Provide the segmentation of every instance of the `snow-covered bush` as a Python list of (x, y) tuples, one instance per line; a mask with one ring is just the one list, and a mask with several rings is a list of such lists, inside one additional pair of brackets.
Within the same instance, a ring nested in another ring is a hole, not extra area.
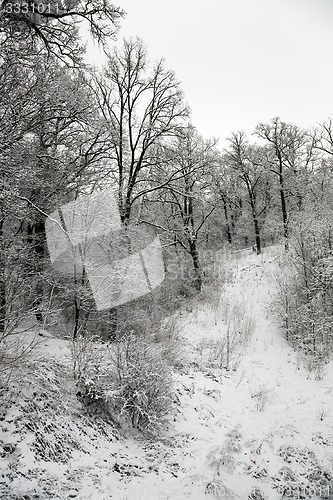
[(163, 419), (169, 411), (173, 400), (172, 379), (171, 370), (163, 359), (160, 347), (150, 341), (130, 335), (112, 344), (105, 344), (93, 339), (81, 338), (74, 342), (73, 351), (75, 375), (85, 400), (98, 402), (109, 417), (123, 425), (128, 417), (135, 428), (153, 432), (160, 428)]
[(256, 407), (257, 410), (261, 412), (265, 409), (271, 389), (269, 389), (267, 385), (263, 384), (258, 387), (253, 389), (251, 393), (251, 398), (255, 401)]
[(265, 497), (262, 491), (257, 487), (253, 487), (249, 496), (248, 495), (248, 500), (265, 500)]
[(216, 447), (212, 450), (211, 450), (207, 457), (208, 464), (216, 470), (216, 474), (220, 476), (221, 469), (228, 472), (232, 473), (235, 468), (235, 461), (233, 456), (226, 448), (222, 447)]
[(333, 479), (331, 473), (323, 467), (314, 452), (314, 451), (306, 447), (298, 447), (284, 444), (278, 450), (278, 454), (281, 459), (288, 464), (281, 468), (273, 479), (275, 483), (275, 487), (281, 495), (296, 498), (331, 498), (330, 493), (332, 490)]
[(208, 453), (207, 457), (207, 461), (210, 467), (212, 467), (217, 475), (220, 475), (221, 469), (229, 472), (233, 472), (235, 468), (235, 463), (234, 454), (241, 452), (241, 434), (236, 427), (235, 429), (230, 430), (226, 435), (226, 438), (222, 446), (216, 446)]
[(218, 500), (231, 500), (235, 498), (234, 493), (228, 488), (225, 485), (220, 479), (214, 479), (206, 484), (205, 493), (206, 494)]
[(316, 360), (316, 364), (323, 364), (333, 349), (333, 270), (332, 237), (333, 225), (329, 218), (322, 212), (315, 213), (305, 212), (293, 223), (289, 254), (280, 263), (280, 271), (276, 277), (277, 297), (274, 301), (276, 314), (285, 330), (287, 339), (291, 344)]
[(19, 379), (22, 377), (23, 369), (29, 361), (30, 355), (35, 348), (38, 342), (37, 336), (26, 332), (17, 333), (5, 331), (0, 336), (0, 397), (2, 397), (3, 393), (9, 387), (11, 379)]
[(124, 342), (116, 344), (116, 352), (117, 356), (116, 361), (121, 407), (121, 412), (125, 411), (130, 416), (133, 426), (140, 428), (148, 428), (150, 431), (159, 426), (162, 418), (168, 413), (173, 399), (172, 392), (172, 378), (171, 371), (165, 361), (163, 361), (160, 348), (144, 340), (128, 337)]

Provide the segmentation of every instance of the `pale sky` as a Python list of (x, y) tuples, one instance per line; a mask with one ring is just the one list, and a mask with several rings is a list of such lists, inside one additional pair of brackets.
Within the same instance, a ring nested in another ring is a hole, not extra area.
[(192, 122), (204, 137), (219, 137), (221, 146), (225, 145), (225, 139), (232, 131), (243, 130), (250, 134), (258, 122), (265, 122), (276, 116), (300, 126), (309, 127), (323, 121), (333, 114), (333, 0), (205, 0), (166, 0), (113, 0), (127, 12), (126, 18), (122, 20), (118, 40), (129, 36), (142, 38), (147, 47), (150, 59), (166, 58), (166, 68), (174, 70), (192, 110)]

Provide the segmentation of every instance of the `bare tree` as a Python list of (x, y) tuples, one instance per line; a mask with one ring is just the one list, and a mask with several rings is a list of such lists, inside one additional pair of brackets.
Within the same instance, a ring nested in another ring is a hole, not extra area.
[(163, 166), (164, 172), (159, 172), (160, 185), (164, 185), (164, 189), (157, 192), (155, 198), (148, 201), (161, 204), (163, 222), (159, 223), (159, 212), (152, 216), (150, 223), (156, 226), (168, 234), (171, 241), (180, 246), (190, 255), (195, 273), (194, 285), (200, 292), (203, 278), (199, 255), (199, 238), (205, 224), (216, 208), (218, 203), (213, 193), (213, 171), (217, 167), (218, 155), (215, 141), (204, 140), (197, 132), (193, 126), (188, 126), (174, 141), (164, 148), (164, 159)]
[(118, 199), (122, 222), (127, 224), (130, 219), (133, 205), (139, 198), (161, 186), (148, 186), (151, 170), (155, 168), (158, 163), (158, 147), (167, 139), (174, 136), (189, 111), (183, 99), (183, 94), (173, 72), (165, 69), (163, 59), (151, 66), (147, 58), (147, 52), (140, 39), (125, 41), (121, 51), (115, 50), (109, 57), (102, 76), (98, 75), (94, 76), (92, 83), (101, 113), (104, 119), (106, 133), (112, 152), (107, 171), (118, 188)]
[(256, 246), (256, 251), (259, 256), (261, 252), (260, 218), (265, 214), (267, 208), (265, 196), (262, 196), (263, 185), (267, 172), (266, 166), (264, 160), (264, 151), (262, 147), (258, 146), (250, 145), (247, 140), (244, 133), (239, 132), (232, 135), (229, 141), (229, 149), (226, 150), (224, 159), (229, 167), (234, 170), (239, 178), (243, 183), (245, 187), (247, 195), (245, 200), (250, 207), (254, 230)]
[[(27, 66), (13, 64), (9, 61), (2, 65), (3, 72), (0, 76), (0, 85), (6, 92), (0, 96), (0, 111), (2, 119), (0, 126), (1, 146), (0, 165), (2, 194), (0, 202), (2, 232), (0, 234), (5, 254), (10, 254), (15, 246), (20, 245), (21, 262), (10, 261), (11, 267), (15, 264), (32, 290), (29, 299), (39, 322), (43, 321), (42, 306), (45, 290), (45, 274), (47, 259), (45, 251), (45, 215), (60, 205), (75, 198), (91, 184), (90, 190), (96, 181), (97, 165), (108, 155), (108, 148), (103, 138), (98, 115), (93, 108), (93, 100), (81, 72), (67, 68), (60, 67), (56, 62), (40, 56), (34, 65), (31, 57)], [(1, 275), (0, 291), (3, 325), (7, 308), (4, 303), (9, 294), (5, 291), (7, 276), (4, 271)], [(0, 265), (5, 267), (3, 254)], [(9, 263), (7, 258), (7, 272)]]
[(333, 121), (331, 117), (329, 119), (314, 129), (312, 131), (309, 135), (313, 145), (313, 147), (317, 154), (317, 158), (315, 157), (317, 161), (315, 170), (322, 169), (328, 171), (332, 171), (333, 153)]
[[(119, 27), (119, 18), (124, 17), (124, 11), (120, 8), (113, 5), (107, 0), (56, 0), (34, 1), (18, 0), (14, 2), (10, 0), (3, 0), (0, 12), (0, 46), (3, 50), (11, 50), (14, 43), (21, 46), (28, 46), (30, 50), (30, 55), (43, 53), (60, 59), (67, 64), (76, 64), (80, 62), (83, 50), (79, 40), (79, 30), (81, 26), (89, 30), (93, 38), (104, 47), (110, 39), (114, 39)], [(20, 54), (16, 55), (22, 60)]]
[(235, 235), (236, 225), (242, 214), (243, 206), (243, 194), (239, 184), (239, 179), (233, 170), (229, 168), (221, 155), (218, 167), (213, 175), (214, 189), (215, 195), (219, 200), (222, 205), (222, 214), (221, 216), (224, 220), (224, 227), (228, 243), (232, 245)]
[[(267, 159), (270, 171), (276, 176), (278, 180), (282, 219), (283, 225), (283, 232), (285, 243), (285, 249), (288, 249), (290, 202), (288, 205), (288, 197), (296, 198), (299, 210), (302, 206), (304, 186), (303, 176), (308, 170), (312, 168), (313, 152), (313, 140), (309, 141), (309, 137), (307, 133), (296, 126), (288, 123), (282, 122), (279, 118), (275, 118), (268, 124), (260, 124), (256, 127), (255, 134), (265, 140), (268, 154)], [(297, 185), (301, 178), (300, 184), (303, 188)]]

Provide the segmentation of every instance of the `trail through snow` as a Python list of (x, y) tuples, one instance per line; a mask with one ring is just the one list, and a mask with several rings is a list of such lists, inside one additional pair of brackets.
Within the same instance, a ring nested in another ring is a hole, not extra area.
[[(321, 380), (316, 380), (316, 373), (307, 371), (299, 355), (288, 344), (273, 317), (271, 304), (274, 299), (273, 273), (277, 271), (277, 253), (269, 250), (259, 257), (250, 252), (245, 252), (236, 260), (230, 262), (234, 271), (234, 278), (220, 290), (228, 304), (238, 301), (246, 307), (255, 320), (256, 326), (249, 345), (241, 355), (240, 363), (236, 371), (215, 370), (200, 354), (201, 343), (225, 335), (227, 325), (219, 320), (215, 326), (214, 316), (207, 306), (200, 306), (183, 320), (183, 331), (188, 351), (188, 360), (192, 357), (197, 363), (179, 377), (180, 411), (169, 431), (174, 448), (175, 478), (160, 477), (158, 483), (146, 478), (147, 497), (177, 499), (189, 498), (200, 500), (210, 495), (216, 498), (247, 499), (252, 492), (254, 498), (279, 499), (283, 496), (297, 498), (329, 498), (333, 492), (331, 482), (325, 474), (333, 469), (333, 422), (332, 363), (325, 367)], [(129, 498), (136, 498), (134, 491), (129, 491)]]

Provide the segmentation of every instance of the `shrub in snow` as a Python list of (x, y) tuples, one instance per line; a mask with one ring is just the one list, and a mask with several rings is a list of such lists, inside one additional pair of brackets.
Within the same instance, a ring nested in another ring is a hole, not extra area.
[(225, 442), (225, 447), (229, 452), (238, 453), (241, 451), (241, 433), (237, 430), (239, 429), (233, 429), (227, 433), (226, 436), (227, 438)]
[(211, 450), (207, 457), (208, 464), (214, 469), (216, 474), (220, 475), (221, 468), (222, 469), (229, 472), (233, 472), (235, 467), (235, 462), (234, 458), (230, 452), (224, 447), (216, 447)]
[(276, 277), (277, 297), (274, 301), (276, 313), (280, 319), (285, 330), (287, 339), (291, 344), (305, 353), (312, 356), (316, 365), (324, 365), (333, 349), (333, 338), (332, 334), (333, 324), (333, 266), (332, 243), (332, 226), (331, 217), (320, 208), (311, 207), (311, 212), (306, 210), (293, 222), (289, 254), (280, 264), (280, 271)]
[(206, 484), (205, 493), (212, 496), (213, 498), (217, 499), (230, 500), (234, 500), (235, 497), (232, 491), (225, 486), (222, 481), (218, 479), (214, 479), (214, 480), (209, 482)]
[(36, 335), (29, 336), (27, 332), (15, 333), (12, 331), (4, 331), (0, 336), (0, 397), (2, 397), (9, 386), (10, 381), (14, 379), (16, 380), (21, 378), (25, 368), (29, 362), (30, 355), (37, 345), (38, 341)]
[[(282, 445), (278, 451), (278, 455), (290, 466), (284, 466), (279, 470), (277, 479), (275, 477), (276, 487), (279, 491), (287, 496), (293, 496), (299, 498), (316, 498), (320, 491), (323, 495), (327, 492), (332, 491), (333, 479), (330, 473), (321, 466), (314, 452), (310, 449), (306, 447), (296, 447), (289, 445)], [(322, 498), (326, 498), (326, 496), (319, 496)]]
[(253, 487), (249, 496), (248, 495), (248, 500), (265, 500), (265, 497), (262, 491), (257, 487)]
[(99, 402), (103, 406), (104, 412), (121, 424), (128, 418), (134, 427), (144, 430), (155, 431), (161, 426), (163, 419), (169, 411), (173, 400), (172, 379), (171, 370), (162, 358), (160, 347), (146, 340), (129, 335), (112, 344), (104, 344), (93, 338), (79, 338), (73, 345), (73, 352), (75, 376), (86, 399)]
[(251, 398), (255, 401), (256, 407), (257, 410), (261, 412), (265, 409), (271, 389), (268, 388), (267, 385), (262, 384), (257, 388), (253, 390), (251, 394)]
[(245, 472), (249, 475), (256, 479), (266, 478), (268, 475), (266, 468), (260, 466), (259, 464), (251, 462), (251, 464), (247, 466)]
[(278, 471), (278, 475), (286, 481), (296, 482), (296, 478), (295, 474), (290, 467), (284, 466)]
[(283, 458), (286, 462), (292, 463), (291, 462), (296, 460), (300, 462), (309, 461), (315, 461), (316, 459), (315, 453), (310, 449), (306, 447), (294, 447), (290, 445), (282, 445), (278, 451), (278, 455)]
[(122, 343), (117, 344), (117, 363), (118, 383), (120, 394), (121, 412), (125, 411), (130, 417), (134, 427), (153, 429), (159, 426), (162, 417), (166, 415), (170, 409), (173, 398), (172, 392), (172, 377), (171, 372), (166, 362), (162, 360), (160, 348), (143, 340), (132, 339), (134, 337), (129, 337)]
[(226, 439), (222, 446), (213, 448), (207, 456), (208, 464), (215, 469), (215, 473), (219, 476), (221, 468), (229, 472), (233, 472), (235, 468), (235, 462), (233, 454), (241, 452), (241, 434), (237, 429), (233, 429), (226, 434)]

